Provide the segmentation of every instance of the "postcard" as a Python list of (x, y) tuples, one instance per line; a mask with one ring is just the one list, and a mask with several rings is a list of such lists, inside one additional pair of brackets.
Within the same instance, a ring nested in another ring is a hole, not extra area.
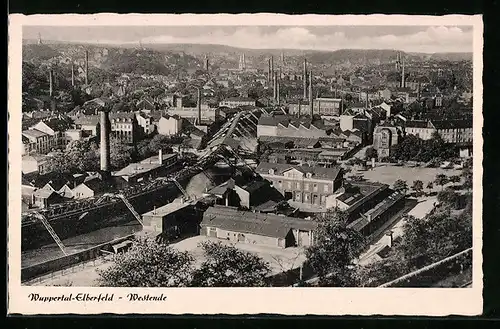
[(10, 15), (9, 20), (8, 314), (245, 314), (322, 315), (479, 315), (482, 311), (482, 69), (483, 28), (481, 16), (218, 14), (102, 14), (86, 15)]

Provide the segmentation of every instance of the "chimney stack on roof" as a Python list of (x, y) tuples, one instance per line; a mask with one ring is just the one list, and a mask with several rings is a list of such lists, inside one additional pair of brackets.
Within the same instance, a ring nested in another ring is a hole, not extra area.
[(159, 160), (158, 161), (159, 165), (163, 165), (163, 162), (162, 149), (159, 149), (159, 153), (158, 156)]

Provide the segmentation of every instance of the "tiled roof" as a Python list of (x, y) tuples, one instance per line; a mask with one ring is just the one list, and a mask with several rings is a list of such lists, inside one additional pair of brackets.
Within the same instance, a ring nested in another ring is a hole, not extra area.
[(133, 120), (135, 117), (135, 113), (131, 112), (111, 112), (109, 116), (111, 120), (115, 120), (119, 119), (120, 120), (124, 119)]
[(27, 129), (29, 130), (25, 130), (21, 133), (27, 137), (32, 137), (37, 138), (45, 136), (48, 136), (48, 134), (44, 132), (40, 131), (36, 129)]
[(331, 168), (300, 166), (287, 164), (273, 163), (261, 162), (256, 169), (256, 172), (260, 174), (269, 174), (269, 170), (273, 169), (275, 175), (283, 175), (283, 173), (291, 169), (295, 169), (303, 173), (312, 173), (312, 178), (321, 179), (328, 179), (334, 180), (340, 174), (341, 170), (339, 167)]
[(256, 213), (245, 211), (241, 211), (236, 208), (230, 207), (217, 206), (210, 207), (205, 211), (201, 225), (203, 227), (215, 227), (230, 231), (253, 234), (278, 238), (285, 238), (291, 229), (299, 229), (309, 231), (315, 230), (318, 226), (317, 222), (303, 220), (294, 218), (271, 214)]
[(22, 157), (22, 161), (48, 161), (49, 157), (45, 155), (34, 154), (32, 155), (26, 155)]
[(90, 125), (95, 126), (99, 124), (100, 120), (99, 116), (97, 115), (82, 115), (74, 119), (74, 124), (81, 125)]
[(433, 125), (436, 129), (461, 129), (472, 128), (472, 120), (434, 120), (432, 121), (431, 121)]
[(33, 195), (38, 198), (48, 198), (54, 194), (54, 193), (58, 194), (57, 193), (53, 191), (48, 189), (43, 189), (43, 188), (35, 191)]
[(51, 119), (42, 121), (44, 123), (54, 131), (56, 132), (59, 131), (65, 131), (69, 129), (70, 129), (71, 125), (69, 121), (70, 120), (65, 120), (57, 118), (55, 118)]
[(427, 121), (419, 120), (409, 120), (411, 121), (407, 121), (405, 125), (408, 128), (426, 128), (428, 127), (428, 123)]
[(133, 163), (122, 169), (113, 174), (115, 175), (113, 176), (129, 176), (131, 177), (137, 175), (143, 174), (155, 169), (159, 168), (160, 166), (159, 164), (139, 163)]

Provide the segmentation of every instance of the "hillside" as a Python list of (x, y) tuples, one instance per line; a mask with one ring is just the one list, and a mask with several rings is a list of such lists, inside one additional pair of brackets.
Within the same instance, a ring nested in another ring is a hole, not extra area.
[(89, 66), (116, 73), (148, 74), (153, 75), (157, 74), (168, 75), (183, 70), (195, 69), (201, 67), (201, 62), (193, 56), (164, 51), (162, 52), (149, 49), (127, 48), (88, 45), (70, 44), (41, 44), (43, 45), (25, 43), (23, 47), (23, 61), (37, 65), (44, 64), (69, 64), (73, 62), (82, 69), (84, 65), (85, 51), (89, 51)]

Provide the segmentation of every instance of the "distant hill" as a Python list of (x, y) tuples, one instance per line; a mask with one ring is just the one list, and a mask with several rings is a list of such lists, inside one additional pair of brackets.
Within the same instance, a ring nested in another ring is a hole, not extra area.
[(23, 47), (23, 61), (29, 62), (37, 64), (48, 62), (61, 64), (62, 63), (68, 64), (72, 61), (83, 68), (86, 49), (89, 53), (89, 65), (103, 70), (112, 71), (116, 73), (155, 74), (161, 74), (166, 75), (177, 72), (179, 70), (190, 70), (201, 68), (201, 61), (190, 55), (186, 54), (179, 55), (177, 53), (165, 51), (158, 51), (151, 49), (140, 49), (137, 47), (128, 47), (130, 48), (101, 45), (84, 45), (73, 43), (50, 43), (40, 45), (36, 44), (25, 43)]
[[(233, 59), (242, 54), (261, 62), (271, 55), (277, 59), (283, 52), (287, 58), (302, 57), (306, 56), (312, 64), (327, 64), (342, 63), (348, 61), (352, 63), (373, 62), (385, 63), (394, 61), (399, 50), (379, 49), (364, 50), (360, 49), (344, 49), (333, 51), (324, 51), (289, 49), (246, 49), (214, 44), (145, 44), (144, 49), (140, 49), (135, 45), (79, 45), (75, 43), (68, 43), (45, 41), (45, 45), (36, 45), (34, 40), (23, 40), (24, 44), (23, 51), (23, 59), (27, 60), (34, 57), (46, 59), (52, 56), (57, 56), (56, 51), (67, 53), (69, 48), (108, 49), (110, 54), (115, 54), (114, 49), (128, 50), (121, 57), (131, 59), (129, 51), (147, 54), (147, 56), (164, 65), (166, 63), (161, 58), (165, 56), (173, 58), (179, 63), (178, 53), (186, 57), (187, 61), (181, 60), (180, 65), (187, 65), (189, 69), (195, 69), (201, 65), (195, 58), (199, 59), (204, 55), (208, 54), (215, 57), (229, 56)], [(415, 60), (459, 61), (472, 59), (472, 53), (439, 53), (429, 54), (413, 53), (405, 53), (408, 59)], [(119, 56), (113, 58), (119, 61)]]

